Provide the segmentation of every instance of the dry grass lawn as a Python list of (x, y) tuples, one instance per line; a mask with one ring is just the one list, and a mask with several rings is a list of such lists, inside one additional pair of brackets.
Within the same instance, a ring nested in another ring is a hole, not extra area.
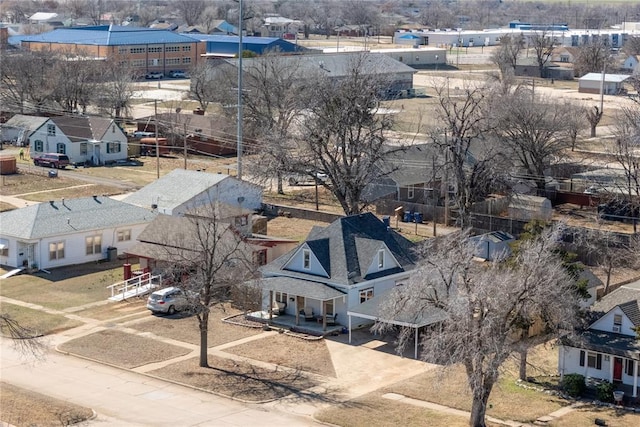
[(147, 318), (150, 313), (146, 308), (146, 296), (117, 302), (109, 301), (97, 306), (90, 307), (73, 313), (82, 317), (100, 320), (110, 320), (114, 323), (121, 323), (130, 321), (139, 318)]
[(61, 315), (52, 314), (8, 303), (3, 303), (1, 309), (3, 314), (8, 316), (17, 321), (20, 325), (29, 329), (37, 335), (48, 335), (58, 333), (81, 325), (82, 323), (78, 321), (68, 319)]
[(311, 341), (282, 334), (239, 345), (224, 350), (230, 353), (307, 372), (329, 377), (335, 377), (336, 375), (329, 351), (324, 340)]
[(0, 417), (3, 422), (16, 426), (35, 426), (42, 427), (65, 426), (80, 423), (94, 416), (92, 410), (31, 391), (0, 381), (0, 407), (2, 411)]
[(623, 410), (618, 410), (606, 407), (602, 407), (591, 405), (587, 405), (565, 415), (556, 421), (551, 421), (548, 425), (551, 427), (575, 427), (594, 426), (596, 418), (600, 419), (605, 421), (607, 426), (618, 427), (637, 427), (640, 423), (640, 415), (627, 412)]
[(269, 401), (293, 394), (303, 397), (313, 398), (314, 394), (304, 391), (317, 385), (315, 381), (305, 376), (302, 372), (277, 369), (263, 369), (248, 363), (234, 361), (209, 355), (208, 361), (210, 368), (199, 367), (199, 359), (195, 358), (169, 365), (155, 371), (151, 371), (150, 374), (211, 391), (237, 399), (254, 402)]
[(186, 348), (164, 343), (160, 341), (115, 330), (104, 330), (99, 332), (68, 341), (58, 348), (62, 351), (79, 355), (117, 366), (130, 369), (152, 363), (163, 361), (187, 354), (192, 350)]
[[(188, 316), (182, 317), (180, 314), (172, 316), (153, 315), (148, 313), (148, 319), (130, 324), (129, 327), (143, 332), (150, 332), (156, 335), (185, 342), (195, 345), (200, 345), (200, 335), (198, 323), (196, 316)], [(259, 328), (253, 328), (226, 323), (221, 321), (222, 318), (228, 316), (239, 313), (239, 311), (228, 307), (223, 311), (220, 307), (212, 307), (209, 320), (208, 337), (208, 346), (213, 347), (230, 342), (259, 334), (264, 331)]]

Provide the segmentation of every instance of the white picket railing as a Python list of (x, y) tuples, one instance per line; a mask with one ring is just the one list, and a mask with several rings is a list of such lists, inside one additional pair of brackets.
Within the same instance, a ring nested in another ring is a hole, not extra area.
[(108, 300), (117, 301), (122, 301), (132, 297), (143, 295), (149, 293), (160, 286), (162, 279), (162, 275), (151, 275), (151, 273), (142, 273), (131, 278), (114, 284), (107, 287), (112, 292)]

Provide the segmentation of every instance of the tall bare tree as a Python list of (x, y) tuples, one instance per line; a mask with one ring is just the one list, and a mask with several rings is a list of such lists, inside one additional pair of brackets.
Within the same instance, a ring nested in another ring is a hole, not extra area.
[(154, 221), (163, 221), (156, 226), (161, 229), (156, 238), (162, 240), (163, 250), (160, 256), (166, 260), (168, 271), (180, 278), (181, 285), (187, 292), (198, 320), (200, 335), (200, 353), (199, 366), (208, 368), (208, 339), (210, 307), (225, 300), (230, 287), (241, 284), (244, 280), (250, 278), (254, 270), (251, 251), (245, 242), (241, 233), (232, 226), (222, 213), (224, 207), (212, 201), (207, 205), (190, 211), (183, 217), (161, 216)]
[(616, 161), (622, 168), (624, 172), (624, 184), (620, 186), (621, 193), (624, 194), (625, 201), (628, 205), (633, 216), (634, 233), (637, 233), (637, 212), (640, 208), (640, 157), (637, 150), (640, 145), (640, 107), (637, 103), (629, 107), (624, 107), (619, 110), (615, 133), (616, 137), (614, 146), (613, 155)]
[(590, 137), (596, 137), (596, 129), (603, 115), (603, 110), (597, 106), (592, 107), (594, 108), (587, 108), (585, 111), (586, 117), (590, 127)]
[[(468, 84), (460, 95), (450, 96), (448, 87), (440, 86), (435, 89), (438, 99), (437, 117), (442, 125), (433, 129), (435, 142), (441, 146), (445, 154), (446, 175), (450, 173), (455, 189), (454, 203), (458, 211), (458, 226), (467, 227), (471, 224), (471, 210), (472, 204), (487, 193), (489, 184), (498, 184), (503, 157), (487, 137), (492, 126), (488, 110), (487, 92), (484, 88)], [(449, 179), (445, 183), (445, 191), (449, 191)]]
[(231, 87), (232, 77), (225, 72), (217, 73), (215, 69), (216, 64), (208, 61), (201, 61), (190, 69), (191, 84), (190, 89), (190, 96), (198, 102), (201, 109), (206, 111), (210, 103), (221, 99), (221, 96), (231, 97), (231, 93), (227, 93), (227, 89)]
[(180, 0), (175, 2), (175, 6), (176, 6), (181, 16), (184, 20), (188, 26), (195, 25), (201, 21), (202, 15), (205, 10), (207, 5), (205, 0)]
[[(422, 359), (447, 366), (459, 364), (464, 367), (472, 397), (470, 423), (474, 427), (484, 427), (488, 399), (500, 375), (500, 368), (511, 354), (518, 351), (522, 344), (519, 339), (522, 318), (545, 318), (547, 331), (559, 331), (572, 326), (578, 301), (572, 295), (571, 286), (565, 269), (554, 251), (559, 231), (555, 229), (545, 232), (536, 238), (523, 243), (514, 263), (479, 263), (474, 260), (476, 247), (469, 242), (467, 233), (459, 233), (428, 240), (421, 251), (422, 260), (408, 283), (393, 290), (384, 306), (383, 319), (419, 319), (428, 316), (436, 316), (444, 320), (433, 325), (424, 335), (421, 343)], [(401, 331), (398, 342), (400, 350), (411, 344), (413, 332), (407, 328)], [(388, 330), (392, 325), (381, 322), (374, 326), (375, 330)]]
[(510, 152), (526, 172), (536, 183), (538, 189), (545, 190), (545, 171), (551, 163), (554, 157), (570, 146), (570, 141), (566, 138), (567, 124), (570, 119), (570, 111), (565, 104), (559, 103), (536, 95), (529, 89), (522, 86), (503, 96), (495, 106), (498, 115), (496, 130), (499, 136), (506, 144)]
[(379, 114), (379, 101), (388, 88), (389, 83), (379, 75), (371, 74), (370, 70), (376, 69), (375, 56), (365, 53), (355, 56), (347, 65), (348, 72), (342, 79), (331, 79), (324, 71), (316, 77), (309, 78), (305, 93), (305, 102), (309, 105), (300, 130), (299, 145), (299, 158), (290, 160), (292, 164), (302, 172), (313, 173), (316, 168), (327, 174), (328, 180), (321, 183), (334, 194), (346, 215), (361, 213), (367, 204), (362, 197), (363, 189), (377, 178), (391, 172), (382, 172), (378, 166), (384, 161), (387, 153), (402, 149), (401, 143), (391, 149), (386, 145), (388, 132), (392, 126), (392, 117), (387, 114)]
[(97, 96), (94, 96), (94, 100), (100, 109), (117, 119), (128, 116), (130, 112), (131, 104), (131, 99), (133, 95), (133, 84), (136, 77), (136, 72), (128, 62), (120, 62), (115, 58), (110, 58), (106, 62), (101, 70), (102, 82)]
[(55, 87), (51, 72), (55, 65), (55, 60), (49, 52), (37, 51), (39, 52), (22, 52), (18, 54), (4, 54), (0, 63), (0, 70), (2, 82), (0, 93), (5, 107), (12, 108), (16, 111), (24, 112), (28, 110), (32, 112), (42, 112), (51, 100)]
[(546, 77), (545, 72), (545, 67), (557, 44), (552, 32), (544, 30), (540, 31), (534, 31), (529, 40), (529, 46), (533, 48), (535, 57), (539, 71), (539, 77), (543, 78)]
[(604, 39), (600, 38), (592, 42), (579, 46), (579, 50), (574, 63), (574, 68), (576, 75), (581, 76), (591, 72), (604, 72), (608, 69), (612, 70), (614, 65), (610, 47), (605, 43)]
[(99, 73), (98, 65), (94, 60), (90, 59), (86, 53), (73, 51), (70, 50), (61, 52), (56, 55), (56, 60), (52, 75), (55, 82), (52, 97), (62, 108), (63, 112), (80, 112), (84, 113), (96, 88), (97, 77)]
[(501, 76), (503, 80), (510, 80), (514, 76), (517, 62), (517, 60), (524, 46), (524, 37), (520, 34), (516, 34), (512, 35), (505, 35), (500, 38), (500, 44), (496, 50), (492, 53), (491, 58), (492, 62), (498, 66)]

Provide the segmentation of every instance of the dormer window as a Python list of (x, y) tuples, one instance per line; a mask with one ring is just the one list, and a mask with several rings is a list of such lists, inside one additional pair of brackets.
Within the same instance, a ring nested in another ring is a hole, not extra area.
[(310, 250), (308, 249), (304, 249), (303, 252), (303, 268), (308, 270), (309, 268), (310, 270)]
[(378, 251), (378, 269), (382, 269), (384, 268), (384, 264), (385, 254), (383, 249), (382, 249)]
[(613, 327), (612, 331), (617, 333), (621, 332), (622, 322), (622, 315), (618, 314), (615, 314), (614, 316), (613, 323)]

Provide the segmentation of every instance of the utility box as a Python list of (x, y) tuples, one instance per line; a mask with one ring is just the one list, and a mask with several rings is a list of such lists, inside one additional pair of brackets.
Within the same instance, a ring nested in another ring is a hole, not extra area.
[(108, 247), (107, 250), (107, 259), (109, 262), (116, 261), (117, 259), (117, 248), (115, 247)]

